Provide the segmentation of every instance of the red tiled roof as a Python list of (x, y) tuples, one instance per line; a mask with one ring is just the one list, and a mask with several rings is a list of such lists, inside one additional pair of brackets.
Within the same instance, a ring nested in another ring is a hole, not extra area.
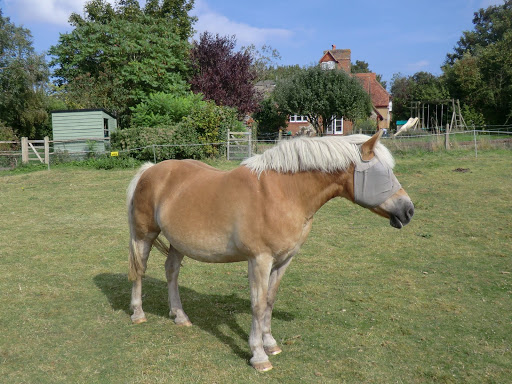
[(372, 103), (375, 107), (387, 107), (389, 104), (389, 94), (381, 84), (377, 81), (375, 73), (357, 73), (352, 75), (357, 78), (364, 89), (370, 95)]

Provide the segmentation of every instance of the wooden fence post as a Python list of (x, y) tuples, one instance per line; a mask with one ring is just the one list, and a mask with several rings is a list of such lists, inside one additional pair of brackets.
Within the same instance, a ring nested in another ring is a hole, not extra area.
[(28, 153), (28, 138), (26, 137), (22, 137), (21, 141), (22, 151), (22, 163), (25, 164), (29, 162)]
[(49, 157), (49, 138), (50, 137), (46, 136), (44, 138), (44, 160), (45, 164), (50, 164)]
[(449, 150), (449, 124), (446, 124), (445, 135), (445, 149), (448, 150)]

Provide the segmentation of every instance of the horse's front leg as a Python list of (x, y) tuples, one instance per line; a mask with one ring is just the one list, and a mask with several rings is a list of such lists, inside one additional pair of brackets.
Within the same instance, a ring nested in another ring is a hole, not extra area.
[(249, 340), (249, 345), (253, 356), (250, 360), (251, 365), (257, 370), (263, 372), (270, 370), (272, 366), (264, 349), (263, 344), (263, 332), (265, 313), (267, 306), (267, 302), (270, 272), (272, 267), (273, 258), (269, 255), (263, 254), (250, 259), (249, 258), (248, 267), (251, 298), (252, 314), (252, 325)]
[(271, 322), (273, 307), (275, 302), (278, 289), (282, 278), (293, 257), (292, 255), (281, 264), (273, 267), (270, 275), (267, 300), (267, 306), (265, 312), (263, 328), (263, 346), (267, 355), (276, 355), (282, 352), (281, 348), (278, 345), (271, 333)]

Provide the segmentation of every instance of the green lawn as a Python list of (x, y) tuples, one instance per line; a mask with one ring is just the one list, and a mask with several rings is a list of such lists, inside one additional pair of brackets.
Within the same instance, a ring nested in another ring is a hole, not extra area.
[[(0, 326), (0, 381), (7, 383), (252, 383), (507, 383), (512, 376), (512, 173), (512, 150), (479, 151), (477, 159), (472, 151), (421, 153), (397, 157), (396, 175), (415, 203), (416, 213), (411, 224), (399, 231), (368, 211), (337, 198), (319, 210), (309, 238), (283, 278), (273, 322), (273, 334), (282, 346), (283, 354), (271, 358), (275, 370), (260, 375), (247, 364), (250, 357), (247, 341), (251, 320), (246, 264), (208, 265), (185, 259), (180, 278), (183, 305), (194, 326), (189, 328), (176, 327), (169, 318), (163, 256), (153, 252), (143, 287), (147, 323), (132, 326), (129, 316), (130, 284), (127, 280), (128, 236), (125, 209), (125, 189), (135, 170), (95, 170), (66, 166), (22, 174), (0, 172), (0, 306), (3, 314)], [(235, 164), (212, 162), (228, 169)]]

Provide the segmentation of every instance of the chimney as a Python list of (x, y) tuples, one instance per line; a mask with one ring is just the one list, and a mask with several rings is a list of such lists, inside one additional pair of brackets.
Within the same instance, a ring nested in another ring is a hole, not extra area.
[(336, 49), (336, 45), (333, 44), (332, 46), (332, 50), (335, 50)]

